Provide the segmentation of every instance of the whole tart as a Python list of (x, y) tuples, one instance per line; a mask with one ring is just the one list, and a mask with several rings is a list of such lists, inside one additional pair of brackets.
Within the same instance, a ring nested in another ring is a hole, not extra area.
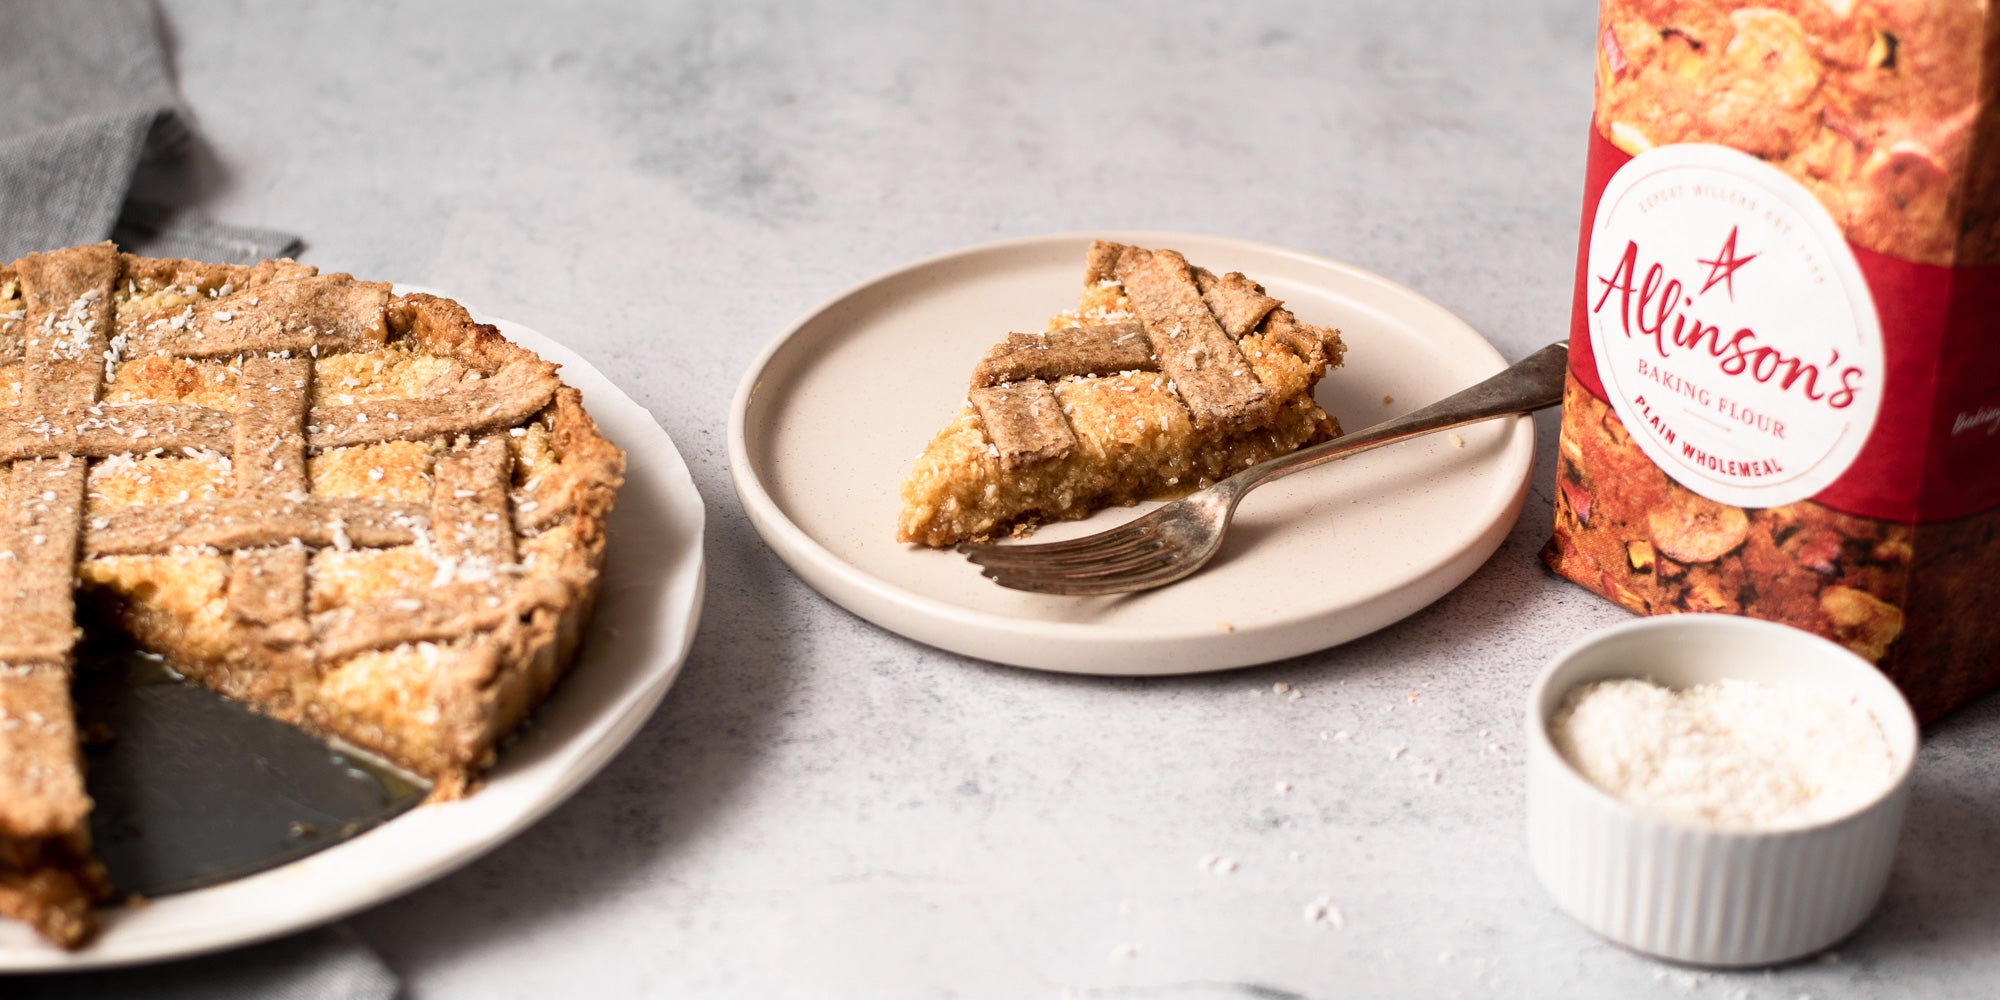
[(9, 609), (0, 619), (0, 912), (30, 922), (48, 940), (73, 948), (88, 939), (110, 884), (89, 850), (88, 813), (70, 685), (81, 610), (200, 683), (318, 735), (341, 738), (432, 780), (434, 797), (460, 797), (566, 669), (590, 613), (604, 554), (604, 529), (625, 462), (548, 363), (473, 320), (458, 303), (281, 260), (239, 267), (132, 256), (105, 243), (28, 256), (0, 268), (0, 597)]
[(1087, 253), (1078, 306), (1053, 317), (1042, 334), (1011, 333), (978, 361), (963, 408), (920, 454), (903, 486), (897, 540), (936, 547), (1023, 533), (1044, 522), (1082, 518), (1107, 506), (1186, 494), (1263, 461), (1339, 435), (1339, 424), (1314, 401), (1313, 390), (1326, 371), (1340, 364), (1345, 350), (1338, 331), (1304, 324), (1253, 280), (1237, 272), (1220, 275), (1190, 264), (1180, 253), (1095, 241)]

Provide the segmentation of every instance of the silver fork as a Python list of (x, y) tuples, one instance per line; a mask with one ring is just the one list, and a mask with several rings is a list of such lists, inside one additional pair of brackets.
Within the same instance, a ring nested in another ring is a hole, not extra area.
[(1110, 530), (1054, 543), (1000, 545), (960, 543), (956, 549), (982, 568), (982, 575), (1012, 589), (1064, 595), (1101, 595), (1150, 589), (1182, 579), (1208, 563), (1218, 551), (1238, 502), (1252, 489), (1283, 476), (1389, 444), (1491, 418), (1526, 413), (1560, 403), (1568, 354), (1567, 340), (1549, 346), (1480, 383), (1405, 416), (1253, 466), (1215, 484)]

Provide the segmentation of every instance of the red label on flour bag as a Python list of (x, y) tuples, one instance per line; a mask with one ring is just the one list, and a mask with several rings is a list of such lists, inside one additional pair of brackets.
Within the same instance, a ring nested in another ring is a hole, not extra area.
[(1781, 620), (1835, 639), (1882, 665), (1928, 719), (2000, 684), (2000, 599), (1985, 599), (1987, 567), (2000, 564), (2000, 236), (2000, 105), (1995, 98), (2000, 32), (1977, 0), (1918, 5), (1887, 2), (1678, 3), (1608, 0), (1602, 5), (1597, 88), (1571, 331), (1571, 370), (1559, 452), (1555, 533), (1543, 556), (1554, 570), (1640, 613), (1715, 611)]

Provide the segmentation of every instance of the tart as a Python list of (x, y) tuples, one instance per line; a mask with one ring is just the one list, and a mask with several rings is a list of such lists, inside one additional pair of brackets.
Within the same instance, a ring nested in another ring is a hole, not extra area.
[(343, 739), (433, 781), (433, 797), (460, 797), (566, 669), (591, 609), (623, 460), (547, 362), (473, 320), (459, 304), (281, 260), (236, 267), (131, 256), (106, 243), (29, 256), (0, 268), (0, 597), (10, 609), (0, 620), (0, 912), (29, 922), (49, 940), (72, 948), (87, 940), (110, 884), (90, 853), (87, 797), (69, 693), (81, 611), (214, 690), (321, 736)]
[(1097, 241), (1089, 248), (1078, 307), (1054, 316), (1040, 334), (1011, 333), (977, 362), (963, 409), (923, 450), (903, 486), (897, 540), (929, 546), (988, 541), (1050, 521), (1078, 519), (1111, 505), (1184, 495), (1260, 462), (1336, 436), (1340, 425), (1314, 401), (1313, 390), (1325, 371), (1340, 364), (1344, 349), (1338, 331), (1305, 324), (1240, 272), (1221, 275), (1190, 264), (1180, 253)]

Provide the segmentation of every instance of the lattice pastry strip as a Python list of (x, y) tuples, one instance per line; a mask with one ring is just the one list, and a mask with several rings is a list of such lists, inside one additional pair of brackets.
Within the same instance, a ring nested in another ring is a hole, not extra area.
[(123, 351), (124, 356), (167, 355), (200, 359), (226, 358), (249, 353), (281, 353), (315, 356), (323, 352), (366, 350), (384, 345), (388, 335), (382, 312), (390, 297), (389, 284), (355, 281), (344, 275), (317, 275), (265, 284), (230, 297), (189, 303), (181, 313), (129, 326)]
[(27, 258), (20, 271), (26, 306), (24, 354), (28, 372), (24, 382), (23, 407), (69, 418), (95, 401), (108, 347), (112, 292), (118, 270), (117, 256), (106, 248), (92, 248), (99, 251), (69, 259), (46, 255)]
[(230, 552), (283, 545), (295, 540), (314, 548), (389, 547), (416, 543), (428, 528), (428, 510), (421, 504), (354, 498), (305, 497), (276, 499), (236, 498), (175, 504), (171, 511), (156, 507), (127, 507), (110, 510), (90, 521), (84, 536), (84, 552), (91, 556), (132, 555), (163, 555), (179, 547)]
[[(512, 359), (491, 376), (471, 381), (452, 397), (429, 397), (312, 408), (307, 427), (307, 444), (312, 451), (400, 440), (420, 440), (464, 432), (483, 432), (518, 425), (545, 408), (558, 382), (545, 363)], [(230, 451), (234, 441), (234, 415), (193, 405), (96, 403), (56, 416), (17, 417), (0, 423), (0, 461), (67, 455), (99, 458), (156, 448)], [(79, 370), (68, 373), (74, 383), (85, 373)], [(31, 371), (29, 385), (43, 384)]]
[(0, 529), (0, 599), (6, 602), (7, 613), (0, 616), (0, 664), (65, 663), (77, 636), (73, 587), (85, 477), (85, 462), (64, 458), (17, 462), (5, 470)]
[(88, 903), (109, 889), (101, 866), (89, 859), (87, 827), (82, 826), (91, 802), (83, 789), (75, 719), (69, 700), (71, 650), (75, 642), (73, 582), (85, 477), (83, 461), (64, 458), (18, 462), (0, 472), (0, 597), (8, 611), (0, 617), (0, 912), (31, 922), (46, 938), (70, 945), (84, 939), (93, 925)]
[[(101, 867), (88, 858), (88, 829), (82, 825), (90, 804), (82, 785), (74, 712), (68, 702), (71, 653), (79, 635), (75, 622), (74, 580), (87, 471), (85, 461), (65, 455), (12, 462), (0, 475), (0, 596), (8, 610), (0, 619), (0, 912), (30, 921), (46, 938), (70, 945), (82, 940), (92, 929), (89, 902), (109, 889)], [(19, 332), (24, 363), (22, 404), (58, 415), (75, 414), (95, 401), (117, 260), (102, 251), (68, 262), (33, 257), (16, 269), (23, 305)]]
[[(239, 401), (235, 416), (232, 467), (237, 497), (271, 499), (306, 496), (309, 492), (305, 431), (313, 367), (309, 358), (253, 356), (244, 360)], [(237, 619), (262, 631), (267, 645), (289, 645), (305, 641), (311, 633), (305, 622), (307, 598), (307, 555), (302, 542), (294, 541), (279, 547), (237, 550), (232, 556), (228, 612)]]

